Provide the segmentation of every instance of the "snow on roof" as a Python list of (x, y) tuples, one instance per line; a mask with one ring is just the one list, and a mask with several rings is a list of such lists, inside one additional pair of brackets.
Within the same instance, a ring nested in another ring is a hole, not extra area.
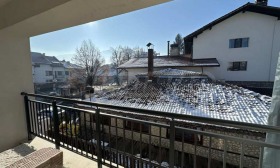
[(135, 81), (124, 87), (114, 91), (105, 93), (100, 98), (94, 98), (94, 101), (97, 102), (121, 106), (133, 107), (160, 111), (172, 113), (184, 114), (205, 117), (228, 120), (250, 123), (266, 125), (270, 106), (271, 106), (271, 98), (237, 86), (214, 83), (207, 79), (174, 78), (162, 78), (154, 82), (147, 82)]
[(31, 52), (32, 64), (45, 64), (52, 65), (57, 64), (55, 65), (60, 65), (60, 62), (56, 57), (52, 56), (46, 56), (43, 54), (35, 52)]
[[(186, 70), (182, 70), (176, 69), (169, 68), (161, 70), (157, 71), (154, 71), (153, 74), (155, 76), (208, 76), (204, 74), (203, 73), (191, 71)], [(135, 76), (147, 76), (147, 73), (140, 73)]]
[[(192, 67), (211, 66), (220, 66), (216, 58), (202, 59), (194, 59), (192, 60), (186, 57), (180, 56), (156, 56), (158, 57), (154, 57), (154, 67)], [(148, 58), (132, 58), (132, 59), (123, 64), (118, 67), (119, 69), (132, 68), (147, 68), (148, 66)]]
[(73, 64), (68, 61), (63, 60), (62, 62), (61, 60), (61, 62), (65, 68), (70, 69), (80, 69), (83, 68), (75, 64)]
[(32, 63), (47, 64), (51, 64), (51, 62), (47, 59), (46, 58), (43, 54), (35, 52), (31, 52), (31, 55)]

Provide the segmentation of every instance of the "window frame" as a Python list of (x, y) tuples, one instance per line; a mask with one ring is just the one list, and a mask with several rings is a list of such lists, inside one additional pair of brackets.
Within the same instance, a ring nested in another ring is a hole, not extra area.
[(230, 62), (230, 68), (229, 66), (228, 71), (247, 71), (247, 65), (248, 65), (247, 61), (233, 61), (235, 62)]
[(53, 76), (53, 71), (44, 71), (46, 72), (46, 76)]
[(229, 39), (229, 46), (230, 50), (232, 48), (245, 48), (249, 47), (249, 42), (250, 38), (248, 37), (244, 37), (246, 38), (241, 38)]

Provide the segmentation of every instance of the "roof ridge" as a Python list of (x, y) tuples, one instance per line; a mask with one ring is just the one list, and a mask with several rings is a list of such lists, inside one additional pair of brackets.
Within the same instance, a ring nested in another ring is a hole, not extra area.
[[(247, 11), (257, 13), (278, 17), (280, 17), (280, 7), (270, 6), (263, 6), (248, 2), (248, 3), (245, 4), (230, 12), (216, 19), (202, 27), (191, 33), (185, 37), (184, 36), (184, 40), (191, 39), (202, 33), (206, 30), (211, 28), (217, 24), (218, 24), (231, 17), (243, 11)], [(276, 11), (270, 11), (272, 10), (278, 10)], [(268, 11), (265, 11), (266, 10)]]

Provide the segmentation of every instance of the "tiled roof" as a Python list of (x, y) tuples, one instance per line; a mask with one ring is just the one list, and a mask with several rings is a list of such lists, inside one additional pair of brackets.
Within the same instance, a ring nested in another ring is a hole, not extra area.
[(162, 111), (164, 112), (184, 114), (205, 117), (250, 123), (259, 124), (267, 124), (267, 119), (271, 102), (270, 97), (264, 96), (243, 88), (231, 85), (224, 85), (212, 82), (208, 79), (201, 79), (179, 78), (161, 78), (156, 81), (158, 82), (147, 82), (135, 81), (125, 87), (115, 91), (108, 92), (97, 98), (93, 98), (95, 102), (105, 103), (115, 105)]
[[(220, 66), (216, 58), (204, 59), (194, 59), (192, 60), (186, 57), (180, 56), (156, 56), (158, 57), (154, 57), (154, 67), (167, 67), (165, 68), (172, 67), (207, 67)], [(123, 64), (118, 67), (119, 69), (138, 68), (147, 68), (148, 66), (148, 58), (133, 58), (127, 62)]]

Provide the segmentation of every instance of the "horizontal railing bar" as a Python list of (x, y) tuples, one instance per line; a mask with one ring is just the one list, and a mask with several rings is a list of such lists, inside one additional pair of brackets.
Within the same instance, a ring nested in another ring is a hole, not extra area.
[(229, 140), (241, 142), (245, 142), (249, 144), (253, 144), (264, 147), (275, 148), (280, 149), (280, 145), (275, 144), (271, 143), (264, 142), (253, 140), (242, 138), (240, 138), (232, 136), (225, 135), (214, 133), (212, 133), (204, 131), (197, 130), (186, 128), (180, 127), (176, 127), (174, 128), (189, 132), (193, 133), (200, 134), (213, 137)]
[(95, 114), (95, 109), (91, 110), (79, 108), (72, 107), (68, 106), (58, 105), (56, 106), (58, 107), (67, 109), (72, 110), (80, 111), (88, 113)]
[(159, 123), (143, 120), (137, 119), (128, 117), (118, 116), (113, 114), (101, 113), (100, 112), (100, 116), (104, 116), (111, 117), (119, 119), (123, 119), (124, 120), (138, 122), (136, 123), (149, 124), (155, 126), (163, 127), (165, 128), (169, 128), (170, 126), (166, 124)]
[(280, 127), (265, 125), (256, 124), (233, 121), (220, 119), (208, 118), (199, 116), (195, 116), (184, 114), (178, 114), (159, 111), (143, 109), (141, 109), (133, 107), (127, 107), (112, 105), (101, 103), (82, 101), (78, 100), (74, 100), (66, 98), (50, 96), (43, 95), (37, 94), (26, 93), (22, 92), (21, 95), (25, 95), (34, 97), (38, 97), (57, 100), (70, 102), (73, 103), (81, 104), (99, 107), (104, 108), (108, 108), (117, 110), (134, 112), (138, 112), (142, 114), (146, 114), (150, 115), (166, 117), (170, 118), (187, 120), (196, 122), (209, 123), (209, 124), (225, 126), (234, 127), (244, 129), (250, 129), (257, 130), (263, 132), (280, 132)]
[[(153, 122), (137, 119), (132, 118), (128, 117), (125, 117), (112, 114), (105, 113), (101, 112), (100, 115), (101, 116), (113, 117), (114, 118), (121, 119), (129, 121), (132, 121), (144, 124), (149, 124), (154, 126), (158, 126), (166, 128), (169, 128), (169, 125), (160, 123)], [(69, 107), (60, 105), (57, 105), (57, 107), (65, 108), (73, 110), (75, 110), (83, 112), (95, 114), (95, 111), (93, 110), (87, 110), (73, 107)]]
[(30, 102), (39, 103), (43, 104), (52, 105), (52, 103), (45, 102), (36, 100), (33, 100), (29, 99)]

